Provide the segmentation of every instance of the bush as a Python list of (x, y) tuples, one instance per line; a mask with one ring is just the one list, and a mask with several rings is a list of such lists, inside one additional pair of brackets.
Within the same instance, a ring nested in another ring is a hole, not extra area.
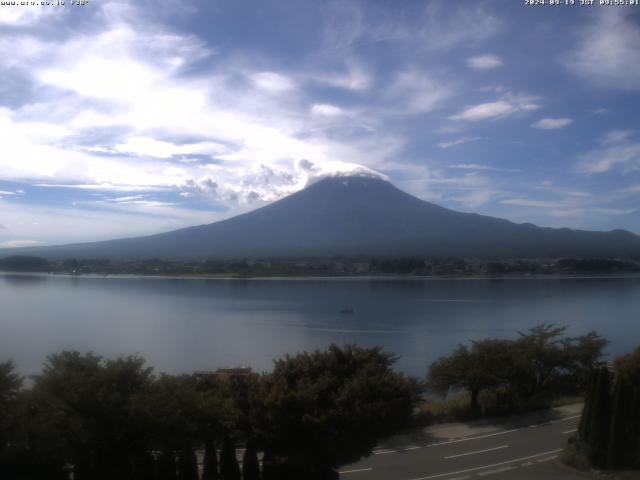
[(589, 471), (591, 467), (590, 466), (587, 456), (577, 448), (574, 444), (570, 444), (563, 450), (561, 456), (561, 460), (564, 464), (582, 471)]

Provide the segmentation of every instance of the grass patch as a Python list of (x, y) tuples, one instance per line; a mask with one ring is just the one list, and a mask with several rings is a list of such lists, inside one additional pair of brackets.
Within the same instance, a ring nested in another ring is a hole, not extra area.
[(563, 451), (560, 458), (562, 462), (566, 465), (579, 470), (584, 471), (590, 471), (591, 467), (588, 460), (586, 455), (577, 448), (574, 444), (569, 444)]
[(420, 406), (416, 415), (416, 423), (421, 426), (439, 423), (451, 422), (471, 419), (473, 416), (470, 406), (470, 396), (468, 392), (462, 392), (451, 398), (440, 400), (429, 400), (425, 402)]
[(484, 390), (480, 394), (479, 401), (481, 408), (479, 412), (472, 412), (469, 392), (462, 392), (445, 399), (433, 399), (425, 400), (417, 409), (414, 416), (415, 426), (425, 426), (440, 423), (466, 421), (483, 418), (494, 418), (508, 415), (525, 413), (584, 402), (584, 397), (580, 395), (567, 395), (551, 397), (545, 396), (533, 397), (525, 403), (517, 402), (512, 410), (505, 406), (499, 407), (495, 405), (495, 392)]
[(564, 395), (566, 396), (561, 396), (551, 399), (548, 406), (551, 408), (582, 403), (584, 403), (585, 399), (584, 395)]

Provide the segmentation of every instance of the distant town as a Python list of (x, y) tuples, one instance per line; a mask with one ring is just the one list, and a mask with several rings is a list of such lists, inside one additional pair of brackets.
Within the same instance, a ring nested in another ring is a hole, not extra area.
[(198, 276), (259, 277), (266, 276), (376, 276), (391, 275), (414, 276), (499, 276), (560, 275), (595, 275), (640, 273), (640, 259), (606, 258), (515, 259), (505, 260), (467, 259), (453, 257), (428, 259), (413, 257), (383, 258), (346, 257), (285, 259), (242, 259), (186, 261), (167, 261), (160, 259), (150, 259), (134, 261), (114, 261), (107, 259), (68, 259), (60, 261), (49, 261), (44, 258), (28, 256), (10, 256), (0, 260), (0, 271), (82, 275), (127, 275)]

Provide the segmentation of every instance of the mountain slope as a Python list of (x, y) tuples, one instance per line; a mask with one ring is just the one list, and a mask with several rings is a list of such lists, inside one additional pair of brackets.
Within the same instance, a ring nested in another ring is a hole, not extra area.
[(399, 190), (390, 183), (380, 179), (360, 177), (335, 177), (322, 180), (290, 196), (260, 209), (219, 222), (150, 236), (64, 246), (20, 249), (20, 253), (56, 259), (73, 257), (84, 258), (137, 259), (156, 257), (166, 259), (179, 259), (361, 255), (386, 256), (421, 255), (445, 255), (495, 257), (531, 257), (593, 255), (611, 256), (640, 254), (640, 237), (625, 231), (595, 232), (566, 229), (541, 228), (530, 224), (517, 224), (497, 218), (453, 211), (419, 199)]

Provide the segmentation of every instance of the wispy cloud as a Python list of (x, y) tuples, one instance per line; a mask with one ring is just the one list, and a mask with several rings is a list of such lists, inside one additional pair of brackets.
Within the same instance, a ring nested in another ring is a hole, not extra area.
[(592, 174), (604, 173), (616, 169), (626, 173), (640, 169), (640, 143), (628, 143), (595, 150), (582, 155), (578, 168), (580, 172)]
[(565, 127), (573, 123), (573, 120), (569, 118), (543, 118), (531, 124), (532, 128), (547, 130), (560, 129)]
[[(578, 30), (576, 37), (576, 47), (569, 56), (566, 62), (567, 67), (586, 82), (608, 89), (619, 89), (635, 91), (640, 90), (640, 69), (636, 66), (640, 65), (640, 50), (636, 47), (640, 42), (640, 29), (634, 9), (600, 7), (592, 14), (590, 22)], [(586, 43), (584, 39), (595, 39)]]
[[(637, 181), (637, 133), (629, 129), (636, 117), (637, 54), (632, 46), (639, 26), (626, 9), (591, 9), (568, 20), (550, 17), (544, 26), (554, 30), (554, 40), (571, 52), (557, 59), (542, 51), (531, 51), (526, 65), (512, 57), (520, 46), (503, 42), (507, 38), (532, 38), (539, 27), (523, 9), (505, 9), (490, 1), (458, 6), (444, 0), (408, 3), (397, 9), (384, 2), (328, 0), (320, 6), (307, 2), (286, 1), (286, 9), (246, 10), (240, 16), (232, 5), (186, 0), (140, 1), (104, 0), (87, 9), (0, 8), (0, 76), (0, 210), (2, 223), (11, 227), (0, 232), (0, 242), (27, 239), (60, 242), (149, 233), (214, 220), (248, 210), (301, 189), (319, 175), (369, 169), (387, 174), (401, 187), (445, 206), (491, 214), (554, 216), (551, 212), (572, 211), (571, 224), (578, 224), (578, 216), (604, 218), (595, 209), (628, 210)], [(540, 141), (540, 132), (530, 126), (557, 127), (567, 119), (580, 119), (580, 128), (567, 128)], [(557, 210), (499, 203), (506, 198), (563, 203)], [(567, 68), (579, 76), (579, 102), (565, 101), (573, 77), (565, 75)], [(563, 189), (537, 188), (542, 179), (561, 180)], [(593, 141), (586, 132), (601, 131), (605, 119), (612, 130)], [(539, 113), (542, 105), (562, 105), (561, 114)], [(573, 33), (597, 40), (573, 45)], [(548, 78), (555, 78), (558, 88), (542, 88)], [(581, 173), (611, 172), (607, 175), (575, 175)], [(594, 197), (576, 194), (588, 190)], [(81, 228), (90, 221), (91, 231)]]
[(329, 104), (314, 104), (311, 109), (311, 114), (313, 115), (329, 117), (334, 117), (343, 115), (346, 113), (344, 109), (335, 105)]
[(295, 89), (295, 83), (288, 77), (279, 73), (273, 72), (259, 72), (251, 75), (250, 78), (258, 88), (269, 92), (278, 93), (282, 93)]
[(535, 103), (538, 98), (526, 95), (505, 95), (504, 97), (496, 101), (466, 107), (457, 114), (450, 117), (450, 119), (454, 120), (474, 122), (503, 118), (519, 113), (532, 111), (541, 108), (541, 105)]
[(543, 208), (555, 208), (561, 205), (555, 201), (540, 200), (523, 198), (511, 198), (509, 199), (501, 200), (500, 203), (506, 205), (512, 205), (528, 207)]
[(410, 15), (403, 9), (393, 9), (380, 16), (372, 17), (366, 9), (362, 8), (357, 2), (329, 2), (329, 8), (325, 8), (329, 13), (331, 20), (331, 28), (326, 35), (329, 43), (338, 51), (350, 50), (360, 43), (398, 42), (410, 45), (415, 49), (430, 51), (444, 51), (464, 44), (479, 43), (495, 36), (503, 30), (504, 20), (483, 5), (463, 6), (453, 6), (449, 1), (435, 0), (424, 4)]
[(6, 241), (0, 242), (0, 248), (12, 248), (29, 247), (34, 246), (43, 245), (43, 242), (35, 240), (10, 240)]
[(448, 166), (448, 168), (465, 170), (492, 171), (513, 172), (517, 172), (517, 169), (509, 169), (491, 166), (482, 164), (470, 163), (466, 163), (464, 164), (456, 164)]
[(601, 145), (607, 146), (616, 144), (620, 144), (626, 142), (635, 132), (634, 130), (626, 129), (621, 129), (619, 130), (612, 130), (608, 132), (604, 135), (600, 141)]
[(431, 111), (442, 104), (443, 101), (452, 96), (455, 92), (454, 85), (449, 82), (444, 82), (440, 80), (435, 76), (429, 73), (415, 69), (411, 69), (399, 73), (388, 90), (388, 95), (391, 100), (403, 102), (403, 110), (407, 113), (425, 113)]
[(461, 145), (479, 140), (480, 140), (480, 137), (465, 136), (457, 139), (443, 142), (439, 143), (438, 146), (443, 149), (446, 149)]
[(53, 8), (42, 8), (41, 3), (23, 2), (17, 2), (13, 5), (9, 4), (3, 5), (0, 11), (0, 25), (24, 27), (22, 26), (32, 26), (47, 18), (55, 15), (60, 16), (66, 13), (65, 9), (52, 5)]
[(578, 171), (589, 174), (596, 174), (603, 173), (614, 170), (618, 170), (623, 173), (628, 173), (636, 170), (640, 170), (640, 143), (633, 140), (634, 130), (611, 130), (603, 135), (599, 142), (601, 147), (585, 153), (579, 156)]
[(482, 55), (471, 57), (466, 60), (467, 65), (471, 68), (478, 70), (488, 70), (496, 68), (502, 66), (503, 62), (499, 56), (491, 54)]

